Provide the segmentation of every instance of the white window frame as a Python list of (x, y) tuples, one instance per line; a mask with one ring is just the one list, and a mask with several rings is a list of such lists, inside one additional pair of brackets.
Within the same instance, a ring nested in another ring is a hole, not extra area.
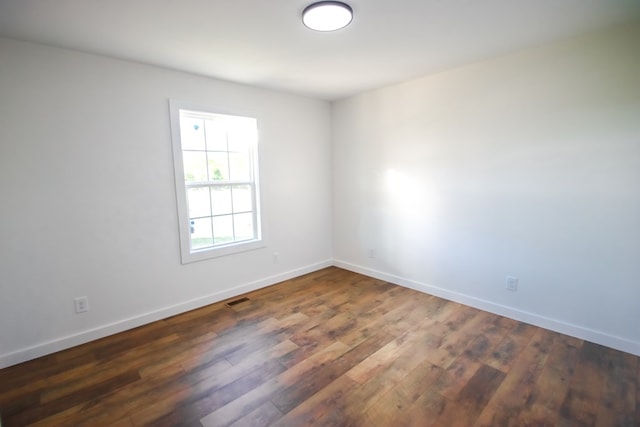
[(252, 148), (253, 172), (252, 176), (253, 202), (254, 239), (221, 244), (201, 249), (191, 249), (191, 228), (187, 195), (187, 189), (188, 185), (185, 180), (180, 125), (180, 114), (181, 110), (191, 111), (206, 114), (242, 117), (250, 117), (250, 115), (233, 113), (214, 108), (199, 106), (179, 101), (170, 100), (169, 103), (174, 169), (179, 227), (179, 235), (181, 255), (181, 262), (184, 264), (261, 248), (266, 246), (263, 234), (261, 216), (259, 183), (258, 150), (257, 144)]

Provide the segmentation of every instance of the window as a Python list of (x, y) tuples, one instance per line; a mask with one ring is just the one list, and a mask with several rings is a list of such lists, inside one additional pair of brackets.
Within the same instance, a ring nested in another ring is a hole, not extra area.
[(203, 108), (192, 108), (176, 102), (170, 102), (175, 174), (182, 262), (185, 263), (262, 247), (261, 236), (257, 164), (257, 120), (253, 118), (216, 113)]

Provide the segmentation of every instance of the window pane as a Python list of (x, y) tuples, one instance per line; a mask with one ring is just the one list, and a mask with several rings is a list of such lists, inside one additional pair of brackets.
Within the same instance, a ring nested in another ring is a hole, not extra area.
[(188, 199), (189, 217), (191, 218), (200, 217), (211, 216), (211, 206), (209, 192), (209, 188), (205, 187), (203, 188), (191, 188), (186, 191), (188, 191), (187, 195)]
[(237, 241), (242, 240), (248, 240), (254, 238), (253, 231), (253, 217), (251, 213), (240, 214), (234, 215), (234, 220), (235, 238)]
[(211, 187), (212, 207), (212, 215), (223, 215), (232, 213), (232, 206), (231, 189), (229, 186), (219, 187)]
[(207, 181), (207, 161), (205, 152), (183, 151), (183, 158), (185, 181), (188, 182), (194, 182)]
[(256, 121), (253, 119), (239, 117), (234, 120), (231, 120), (229, 124), (228, 140), (229, 144), (229, 151), (244, 152), (248, 151), (250, 147), (254, 145), (255, 141), (257, 141), (257, 136)]
[(234, 181), (249, 181), (251, 178), (251, 171), (250, 166), (249, 157), (248, 153), (229, 153), (230, 173), (230, 179)]
[(228, 158), (227, 153), (213, 152), (208, 152), (209, 164), (209, 179), (212, 181), (229, 180), (228, 162)]
[(215, 240), (215, 244), (220, 244), (229, 243), (233, 242), (233, 223), (231, 215), (224, 215), (226, 216), (214, 217), (213, 222)]
[(191, 234), (191, 249), (198, 249), (212, 246), (213, 242), (212, 225), (211, 218), (204, 218), (202, 219), (194, 219), (190, 220)]
[(203, 120), (189, 117), (181, 117), (180, 122), (180, 130), (182, 149), (185, 150), (205, 150), (205, 137), (204, 133), (205, 129)]
[(206, 120), (205, 124), (206, 128), (206, 138), (207, 150), (212, 151), (227, 151), (227, 133), (225, 124), (224, 120), (216, 119), (212, 119), (210, 120)]
[(233, 186), (233, 212), (248, 212), (252, 211), (252, 200), (251, 187), (248, 185), (244, 185), (240, 186)]

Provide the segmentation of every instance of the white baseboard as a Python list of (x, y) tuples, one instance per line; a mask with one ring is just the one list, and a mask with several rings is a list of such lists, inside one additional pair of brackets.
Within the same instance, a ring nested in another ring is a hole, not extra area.
[(331, 260), (325, 261), (275, 275), (191, 300), (150, 312), (63, 337), (5, 354), (0, 354), (0, 369), (56, 352), (137, 327), (195, 309), (242, 294), (325, 268), (334, 265)]
[(479, 298), (456, 292), (378, 271), (335, 259), (333, 265), (348, 270), (422, 292), (466, 305), (526, 323), (588, 341), (635, 355), (640, 357), (640, 342), (630, 340), (555, 319), (529, 312), (516, 309)]

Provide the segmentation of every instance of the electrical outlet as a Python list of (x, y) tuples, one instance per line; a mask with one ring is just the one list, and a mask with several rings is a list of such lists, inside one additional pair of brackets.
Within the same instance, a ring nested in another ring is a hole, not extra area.
[(89, 310), (88, 297), (84, 296), (80, 297), (78, 297), (74, 299), (75, 312), (77, 314), (81, 313), (86, 312)]
[(376, 253), (375, 249), (369, 249), (368, 253), (368, 257), (370, 258), (374, 258), (376, 257)]
[(279, 254), (278, 252), (274, 252), (272, 256), (273, 258), (272, 257), (273, 261), (273, 264), (278, 264), (279, 260)]
[(518, 278), (511, 276), (507, 276), (506, 279), (505, 284), (505, 288), (510, 291), (514, 292), (517, 291), (518, 287)]

